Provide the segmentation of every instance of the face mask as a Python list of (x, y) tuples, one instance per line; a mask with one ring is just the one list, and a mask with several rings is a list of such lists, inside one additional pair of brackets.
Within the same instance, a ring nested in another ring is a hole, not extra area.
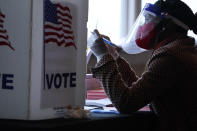
[(136, 33), (136, 42), (137, 46), (139, 46), (141, 48), (148, 50), (152, 48), (153, 40), (154, 40), (156, 36), (156, 32), (154, 23), (150, 22), (151, 23), (145, 24), (139, 27)]

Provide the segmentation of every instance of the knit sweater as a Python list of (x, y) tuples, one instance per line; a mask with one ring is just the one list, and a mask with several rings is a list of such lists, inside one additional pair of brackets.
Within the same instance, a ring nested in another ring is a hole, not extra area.
[(106, 54), (96, 65), (92, 70), (93, 76), (101, 81), (105, 91), (108, 96), (114, 105), (120, 113), (133, 113), (137, 111), (141, 108), (149, 104), (151, 105), (152, 109), (158, 117), (160, 121), (162, 130), (169, 131), (174, 131), (197, 130), (197, 51), (195, 48), (195, 39), (188, 37), (176, 40), (175, 40), (155, 50), (146, 65), (146, 69), (140, 78), (137, 76), (134, 71), (128, 63), (124, 58), (120, 57), (115, 61), (110, 54)]

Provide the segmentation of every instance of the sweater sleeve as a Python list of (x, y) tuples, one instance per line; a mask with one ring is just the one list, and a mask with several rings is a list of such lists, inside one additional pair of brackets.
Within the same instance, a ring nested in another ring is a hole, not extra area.
[(138, 77), (135, 73), (134, 71), (129, 64), (124, 58), (120, 57), (116, 60), (116, 61), (118, 72), (119, 72), (122, 79), (125, 83), (126, 84), (128, 85), (126, 86), (131, 86), (132, 84), (132, 82), (137, 81)]
[[(173, 82), (176, 77), (176, 71), (173, 69), (176, 69), (177, 64), (173, 63), (177, 61), (173, 58), (165, 53), (163, 54), (154, 55), (149, 62), (149, 64), (147, 64), (148, 68), (147, 69), (137, 81), (132, 81), (135, 79), (130, 78), (132, 83), (130, 86), (126, 85), (122, 79), (120, 73), (118, 72), (118, 68), (116, 63), (110, 55), (108, 55), (104, 56), (101, 60), (96, 66), (96, 67), (92, 69), (93, 76), (102, 81), (102, 83), (106, 93), (112, 102), (119, 112), (124, 113), (132, 113), (138, 110), (146, 105), (152, 101), (158, 96), (164, 95), (166, 91), (171, 87)], [(135, 77), (134, 74), (133, 77)]]

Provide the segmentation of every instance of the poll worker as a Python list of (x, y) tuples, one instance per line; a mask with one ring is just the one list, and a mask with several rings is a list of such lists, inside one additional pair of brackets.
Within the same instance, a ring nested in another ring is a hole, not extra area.
[(146, 69), (140, 77), (135, 74), (135, 70), (131, 68), (127, 61), (123, 58), (111, 47), (106, 45), (102, 37), (97, 30), (92, 33), (88, 41), (91, 50), (97, 59), (97, 63), (92, 70), (93, 77), (100, 80), (106, 93), (119, 112), (127, 114), (134, 113), (148, 104), (150, 104), (152, 110), (158, 117), (160, 130), (167, 131), (197, 131), (197, 51), (195, 45), (195, 39), (187, 35), (188, 31), (191, 30), (197, 35), (197, 17), (190, 8), (190, 7), (180, 0), (159, 0), (153, 4), (147, 4), (142, 10), (137, 19), (129, 40), (126, 46), (121, 47), (128, 47), (122, 50), (128, 50), (130, 46), (136, 46), (146, 50), (152, 50), (152, 54), (146, 65)]

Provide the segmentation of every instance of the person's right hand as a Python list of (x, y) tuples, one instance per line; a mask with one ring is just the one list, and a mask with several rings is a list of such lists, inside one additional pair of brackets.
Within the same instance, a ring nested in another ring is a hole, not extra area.
[(116, 48), (117, 47), (110, 46), (112, 45), (107, 45), (109, 53), (109, 55), (110, 53), (115, 60), (119, 57), (119, 54)]
[[(109, 54), (111, 54), (115, 60), (119, 57), (119, 54), (117, 50), (118, 47), (112, 46), (106, 43), (106, 45), (108, 49)], [(102, 37), (110, 41), (111, 41), (109, 37), (104, 35), (101, 35), (101, 37)]]
[(91, 50), (96, 57), (97, 57), (97, 61), (99, 61), (102, 57), (103, 56), (107, 53), (108, 53), (108, 50), (105, 43), (104, 42), (101, 35), (99, 34), (98, 30), (94, 30), (88, 40), (88, 45)]

